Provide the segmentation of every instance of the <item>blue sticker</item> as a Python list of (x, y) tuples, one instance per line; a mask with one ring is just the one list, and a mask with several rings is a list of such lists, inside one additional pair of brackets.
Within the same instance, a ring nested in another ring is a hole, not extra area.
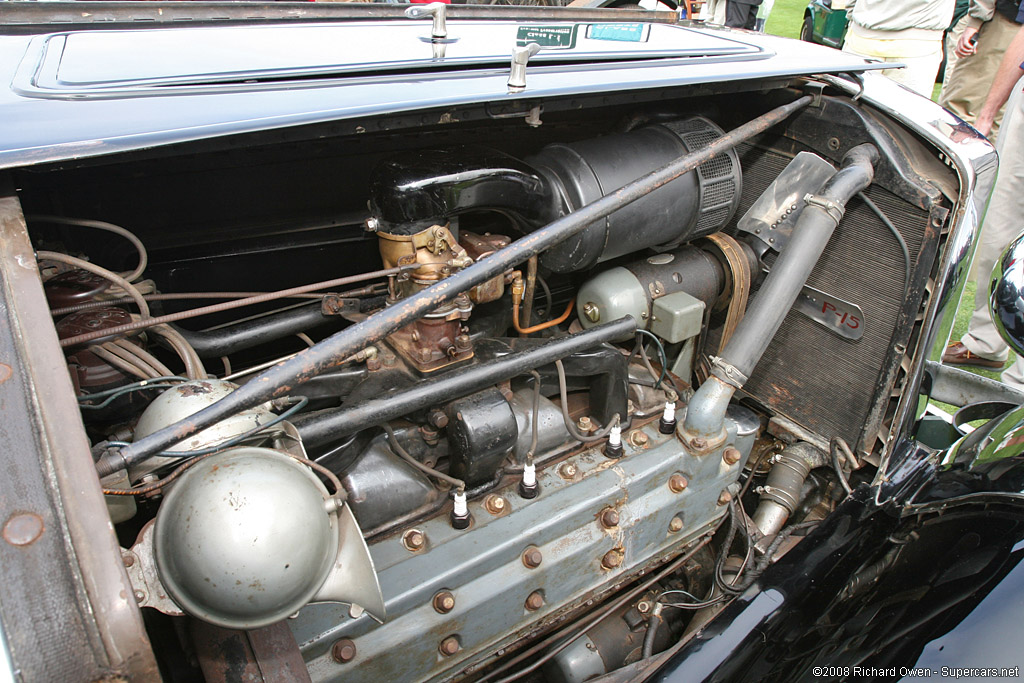
[(634, 24), (593, 24), (588, 26), (587, 37), (596, 40), (602, 40), (628, 42), (646, 42), (647, 36), (647, 24), (636, 23)]

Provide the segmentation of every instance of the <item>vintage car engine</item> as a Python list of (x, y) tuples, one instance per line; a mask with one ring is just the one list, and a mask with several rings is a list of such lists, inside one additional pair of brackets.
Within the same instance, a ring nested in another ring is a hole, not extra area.
[[(275, 656), (296, 680), (494, 680), (516, 666), (545, 681), (584, 681), (660, 651), (710, 621), (723, 604), (831, 510), (849, 482), (871, 477), (903, 377), (902, 355), (914, 337), (932, 261), (950, 205), (950, 171), (911, 135), (840, 96), (791, 88), (638, 104), (620, 101), (557, 111), (519, 137), (521, 121), (493, 115), (451, 126), (395, 121), (372, 132), (200, 149), (179, 157), (68, 167), (25, 178), (22, 202), (126, 567), (169, 678), (218, 680)], [(354, 329), (367, 335), (323, 362), (303, 360)], [(593, 217), (585, 212), (645, 181), (649, 185), (627, 204)], [(530, 242), (582, 215), (576, 230), (537, 249)], [(688, 169), (667, 180), (654, 175), (679, 159), (692, 159)], [(240, 408), (210, 424), (203, 417), (232, 401)]]

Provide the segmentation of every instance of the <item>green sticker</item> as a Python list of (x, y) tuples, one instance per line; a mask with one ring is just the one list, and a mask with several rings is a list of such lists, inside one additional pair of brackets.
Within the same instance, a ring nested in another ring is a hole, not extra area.
[(546, 49), (570, 49), (574, 47), (576, 42), (577, 25), (561, 25), (557, 26), (519, 26), (517, 34), (517, 46), (524, 46), (530, 43), (536, 43)]

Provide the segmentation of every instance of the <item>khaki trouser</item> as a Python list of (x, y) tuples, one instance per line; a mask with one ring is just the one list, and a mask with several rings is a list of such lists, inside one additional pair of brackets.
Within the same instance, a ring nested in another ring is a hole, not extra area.
[[(990, 21), (983, 24), (979, 31), (976, 54), (958, 59), (950, 72), (948, 64), (944, 85), (938, 103), (972, 124), (981, 109), (998, 68), (1010, 42), (1021, 26), (1007, 19), (997, 12)], [(989, 138), (995, 140), (1005, 108), (997, 114)]]
[[(1000, 164), (998, 173), (981, 227), (980, 242), (975, 252), (974, 263), (977, 276), (977, 289), (974, 308), (966, 334), (960, 340), (973, 354), (993, 360), (1005, 360), (1010, 351), (999, 335), (988, 310), (988, 293), (992, 268), (1004, 248), (1015, 238), (1022, 228), (1021, 218), (1024, 214), (1024, 108), (1024, 97), (1021, 92), (1024, 87), (1024, 77), (1017, 84), (1007, 104), (1003, 130), (997, 142)], [(1018, 356), (1012, 366), (1003, 372), (1002, 379), (1008, 385), (1024, 389), (1024, 361)]]

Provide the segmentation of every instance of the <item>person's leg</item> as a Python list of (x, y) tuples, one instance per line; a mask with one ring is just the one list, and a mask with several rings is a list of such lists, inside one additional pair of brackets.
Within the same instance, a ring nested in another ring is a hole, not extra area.
[(1000, 165), (997, 177), (981, 227), (980, 241), (974, 256), (978, 283), (974, 308), (967, 332), (961, 339), (961, 343), (974, 354), (983, 358), (998, 360), (1006, 358), (1007, 348), (997, 331), (988, 310), (988, 290), (990, 274), (996, 261), (1007, 244), (1016, 237), (1022, 226), (1021, 219), (1024, 213), (1024, 99), (1020, 93), (1024, 83), (1023, 79), (1017, 85), (1007, 105), (1002, 134), (997, 143), (1000, 159)]
[(756, 18), (756, 7), (749, 4), (732, 0), (728, 0), (726, 7), (726, 26), (736, 28), (743, 28), (752, 29)]
[(898, 62), (907, 65), (903, 69), (884, 69), (882, 74), (902, 84), (921, 95), (930, 99), (935, 85), (935, 81), (942, 58), (941, 47), (941, 41), (935, 41), (934, 50), (921, 56), (887, 58), (885, 61)]

